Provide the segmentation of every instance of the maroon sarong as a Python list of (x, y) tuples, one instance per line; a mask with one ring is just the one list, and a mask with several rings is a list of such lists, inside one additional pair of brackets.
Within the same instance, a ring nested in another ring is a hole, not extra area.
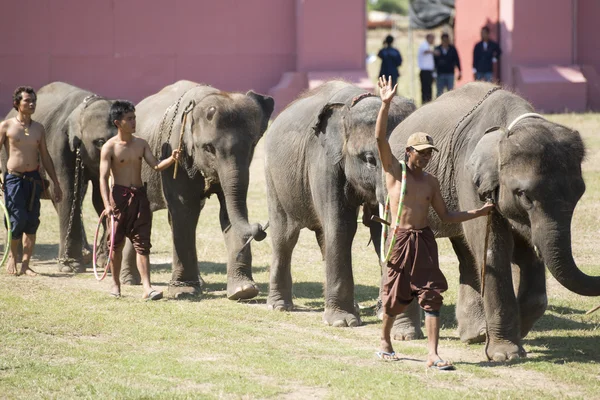
[(114, 210), (115, 222), (115, 233), (114, 242), (112, 243), (113, 249), (122, 249), (125, 237), (129, 238), (132, 242), (136, 252), (142, 255), (147, 255), (150, 253), (151, 243), (152, 214), (150, 210), (150, 205), (147, 197), (145, 188), (129, 187), (118, 185), (113, 185), (110, 201)]
[(396, 241), (387, 265), (387, 275), (384, 282), (382, 299), (384, 312), (388, 315), (392, 316), (400, 314), (405, 306), (409, 304), (414, 297), (418, 298), (419, 305), (426, 311), (438, 311), (441, 307), (443, 298), (441, 293), (447, 290), (448, 286), (445, 278), (439, 267), (437, 242), (431, 229), (427, 227), (419, 230), (413, 229), (396, 229)]

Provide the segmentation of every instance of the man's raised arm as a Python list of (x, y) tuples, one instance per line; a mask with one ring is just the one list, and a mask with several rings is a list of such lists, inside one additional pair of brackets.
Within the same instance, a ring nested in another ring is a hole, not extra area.
[(386, 137), (388, 114), (391, 102), (396, 92), (397, 84), (392, 88), (391, 83), (392, 85), (391, 76), (387, 82), (385, 77), (379, 77), (378, 84), (380, 91), (380, 95), (382, 103), (377, 119), (375, 129), (375, 134), (382, 166), (385, 172), (391, 173), (394, 165), (395, 158), (392, 153), (391, 149)]

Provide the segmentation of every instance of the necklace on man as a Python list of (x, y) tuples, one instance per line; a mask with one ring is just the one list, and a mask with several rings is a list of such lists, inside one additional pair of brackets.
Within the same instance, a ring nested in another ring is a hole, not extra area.
[[(29, 136), (29, 126), (25, 126), (25, 122), (18, 119), (18, 117), (15, 117), (15, 118), (20, 124), (23, 128), (24, 130), (25, 136)], [(31, 126), (31, 123), (30, 124)]]

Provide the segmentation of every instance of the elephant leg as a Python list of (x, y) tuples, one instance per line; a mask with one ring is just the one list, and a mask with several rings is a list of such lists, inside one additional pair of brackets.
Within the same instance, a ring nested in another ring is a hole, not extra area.
[(219, 218), (228, 254), (227, 273), (227, 297), (231, 300), (250, 299), (256, 297), (259, 292), (258, 286), (254, 281), (252, 277), (252, 261), (251, 246), (249, 245), (242, 249), (246, 241), (232, 226), (228, 215), (225, 197), (223, 193), (219, 193), (218, 197), (220, 204), (220, 211)]
[(172, 275), (169, 285), (169, 295), (177, 299), (199, 296), (202, 291), (202, 282), (199, 274), (196, 241), (196, 230), (200, 213), (205, 203), (205, 199), (192, 201), (188, 200), (175, 202), (174, 198), (168, 205), (169, 217), (172, 232), (173, 246)]
[[(89, 178), (92, 182), (92, 204), (99, 218), (104, 209), (104, 206), (100, 191), (99, 179), (95, 178)], [(98, 248), (97, 251), (97, 261), (99, 265), (104, 265), (108, 256), (108, 251), (106, 237), (108, 231), (104, 228), (104, 233), (101, 238), (100, 243), (97, 244)], [(87, 236), (85, 233), (85, 229), (82, 225), (82, 231), (85, 239), (82, 245), (82, 250), (85, 260), (88, 256), (91, 263), (93, 248), (87, 241)], [(96, 225), (92, 226), (95, 230)]]
[[(292, 255), (294, 248), (297, 243), (301, 229), (298, 224), (290, 220), (283, 210), (278, 207), (275, 211), (270, 203), (269, 212), (269, 219), (271, 227), (270, 235), (272, 246), (272, 261), (270, 269), (270, 278), (269, 293), (267, 303), (269, 310), (286, 311), (291, 311), (293, 307), (291, 264)], [(320, 246), (324, 257), (324, 247)]]
[(536, 321), (545, 313), (548, 304), (546, 290), (545, 266), (543, 262), (537, 255), (529, 243), (523, 239), (515, 235), (515, 250), (513, 256), (513, 261), (517, 266), (519, 277), (518, 287), (516, 287), (520, 313), (520, 320), (521, 338), (525, 337), (531, 329)]
[[(79, 193), (75, 194), (74, 181), (74, 176), (70, 176), (71, 174), (66, 173), (64, 166), (59, 166), (56, 172), (62, 187), (64, 197), (61, 202), (55, 204), (59, 220), (59, 234), (62, 239), (59, 243), (59, 250), (57, 263), (57, 267), (60, 272), (85, 272), (85, 266), (82, 260), (82, 232), (81, 209), (81, 202), (79, 198)], [(54, 190), (51, 186), (50, 191)]]
[(120, 282), (125, 285), (141, 285), (141, 277), (139, 271), (137, 267), (136, 258), (136, 252), (131, 241), (126, 237), (122, 253), (122, 261), (120, 275)]
[(358, 308), (354, 301), (354, 287), (351, 252), (353, 239), (357, 229), (356, 214), (356, 209), (334, 209), (330, 207), (324, 219), (324, 230), (326, 254), (325, 253), (326, 271), (325, 294), (325, 311), (323, 319), (326, 324), (336, 327), (355, 327), (361, 324)]
[(454, 250), (459, 262), (459, 289), (458, 300), (456, 310), (456, 316), (458, 323), (458, 334), (462, 342), (471, 343), (481, 343), (486, 341), (486, 324), (483, 301), (480, 294), (480, 278), (478, 274), (478, 269), (472, 254), (463, 237), (456, 237), (450, 239)]
[[(485, 317), (487, 325), (486, 336), (485, 355), (489, 360), (504, 361), (517, 358), (526, 355), (521, 345), (519, 310), (517, 300), (513, 287), (511, 265), (513, 250), (513, 240), (511, 230), (506, 220), (497, 214), (493, 212), (487, 255), (485, 282), (485, 291), (483, 301)], [(486, 218), (480, 218), (463, 224), (466, 239), (475, 256), (476, 265), (481, 265), (483, 258), (486, 224)]]
[(391, 335), (394, 340), (399, 340), (406, 341), (420, 339), (424, 337), (421, 327), (422, 315), (421, 309), (417, 301), (412, 301), (407, 307), (405, 311), (397, 316), (393, 325)]

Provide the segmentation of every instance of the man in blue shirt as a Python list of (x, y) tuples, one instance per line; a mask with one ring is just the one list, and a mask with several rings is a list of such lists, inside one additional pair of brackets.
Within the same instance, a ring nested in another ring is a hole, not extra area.
[(399, 75), (398, 69), (402, 63), (402, 58), (400, 52), (395, 48), (391, 46), (394, 40), (393, 36), (389, 35), (385, 39), (383, 43), (385, 47), (380, 50), (378, 56), (381, 60), (381, 66), (379, 76), (388, 79), (390, 76), (392, 80), (392, 87), (394, 87), (397, 83)]
[(501, 53), (501, 49), (497, 43), (489, 39), (489, 28), (486, 26), (481, 29), (481, 36), (482, 40), (475, 45), (473, 56), (473, 71), (476, 80), (481, 80), (491, 82), (493, 77), (493, 64), (497, 63)]
[(445, 88), (449, 91), (454, 88), (455, 69), (458, 68), (457, 80), (461, 80), (461, 71), (460, 60), (456, 48), (450, 44), (449, 35), (445, 32), (441, 37), (442, 44), (434, 49), (434, 57), (437, 76), (436, 80), (437, 90), (437, 97), (443, 94)]

